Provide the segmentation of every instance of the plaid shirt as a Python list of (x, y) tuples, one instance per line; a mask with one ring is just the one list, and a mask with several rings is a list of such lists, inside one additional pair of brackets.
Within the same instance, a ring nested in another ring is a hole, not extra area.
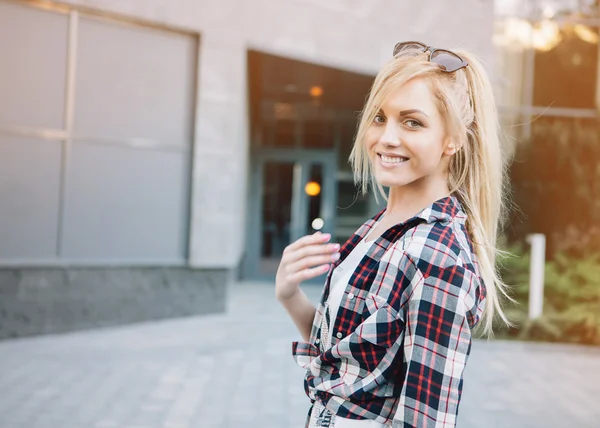
[(336, 317), (333, 321), (331, 346), (326, 349), (322, 346), (322, 330), (332, 271), (340, 264), (383, 214), (384, 210), (363, 224), (341, 249), (341, 256), (329, 272), (313, 323), (309, 342), (294, 342), (292, 348), (295, 361), (308, 372), (305, 377), (305, 390), (312, 402), (318, 400), (339, 417), (354, 419), (370, 419), (397, 427), (455, 427), (463, 381), (462, 376), (471, 347), (471, 331), (480, 319), (485, 301), (485, 290), (465, 224), (466, 216), (458, 200), (453, 195), (437, 201), (414, 217), (389, 229), (376, 239), (355, 271), (347, 285)]

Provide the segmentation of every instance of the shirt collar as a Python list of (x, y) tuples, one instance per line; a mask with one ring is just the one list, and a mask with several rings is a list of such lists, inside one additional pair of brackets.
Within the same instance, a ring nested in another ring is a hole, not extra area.
[[(430, 206), (426, 207), (413, 217), (402, 224), (404, 225), (416, 221), (424, 220), (428, 223), (443, 222), (449, 222), (453, 219), (462, 223), (466, 222), (466, 216), (458, 199), (453, 196), (448, 196), (433, 202)], [(324, 303), (329, 293), (329, 285), (332, 272), (347, 256), (355, 247), (369, 232), (386, 211), (385, 208), (373, 217), (365, 222), (358, 230), (342, 247), (340, 251), (341, 256), (333, 265), (328, 274), (322, 298)], [(370, 255), (377, 258), (377, 254), (387, 250), (388, 246), (391, 244), (402, 230), (402, 225), (396, 225), (389, 229), (376, 239), (375, 253)]]
[[(430, 205), (424, 208), (412, 218), (406, 221), (408, 222), (417, 219), (422, 219), (427, 223), (444, 222), (448, 222), (454, 219), (455, 220), (461, 223), (465, 223), (466, 219), (466, 215), (459, 200), (454, 196), (451, 195), (435, 201)], [(374, 224), (384, 215), (387, 208), (385, 208), (365, 223), (362, 228), (358, 231), (358, 235), (365, 236)]]

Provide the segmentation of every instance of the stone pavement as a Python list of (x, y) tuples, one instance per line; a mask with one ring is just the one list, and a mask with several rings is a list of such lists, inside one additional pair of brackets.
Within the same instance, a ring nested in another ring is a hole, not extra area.
[[(301, 428), (309, 404), (302, 387), (302, 370), (293, 363), (290, 342), (299, 338), (291, 321), (274, 299), (272, 285), (265, 283), (240, 283), (231, 287), (228, 314), (153, 322), (122, 327), (0, 342), (0, 428)], [(471, 428), (600, 427), (600, 350), (582, 347), (539, 345), (521, 343), (476, 341), (468, 364), (458, 427)], [(305, 290), (313, 301), (318, 300), (319, 286), (306, 286)]]

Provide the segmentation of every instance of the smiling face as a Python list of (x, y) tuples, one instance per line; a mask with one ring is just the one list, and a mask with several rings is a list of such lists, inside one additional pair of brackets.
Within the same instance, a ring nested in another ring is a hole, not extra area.
[(447, 135), (445, 120), (437, 108), (434, 96), (425, 78), (414, 78), (389, 94), (365, 134), (365, 143), (376, 181), (385, 187), (410, 186), (420, 187), (432, 183), (445, 183), (450, 156), (456, 152), (451, 140)]

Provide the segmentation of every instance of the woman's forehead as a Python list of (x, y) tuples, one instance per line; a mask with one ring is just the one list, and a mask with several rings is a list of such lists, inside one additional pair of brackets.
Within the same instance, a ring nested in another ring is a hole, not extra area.
[(429, 116), (433, 115), (437, 111), (435, 98), (430, 86), (426, 80), (422, 78), (417, 78), (409, 81), (392, 90), (388, 96), (384, 100), (381, 107), (385, 110), (393, 110), (398, 112), (410, 110), (421, 110)]

